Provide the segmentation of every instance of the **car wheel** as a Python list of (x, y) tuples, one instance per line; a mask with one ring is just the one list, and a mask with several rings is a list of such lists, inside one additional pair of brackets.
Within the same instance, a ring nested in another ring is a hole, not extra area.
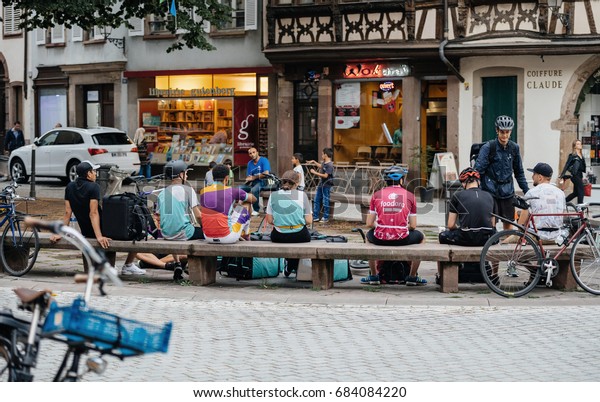
[(76, 166), (80, 163), (78, 160), (74, 160), (70, 162), (69, 163), (66, 170), (67, 174), (66, 182), (72, 182), (76, 180), (78, 176), (77, 175)]
[(28, 177), (26, 173), (26, 169), (22, 160), (18, 159), (13, 160), (11, 164), (10, 170), (12, 178), (18, 183), (22, 184), (28, 182)]

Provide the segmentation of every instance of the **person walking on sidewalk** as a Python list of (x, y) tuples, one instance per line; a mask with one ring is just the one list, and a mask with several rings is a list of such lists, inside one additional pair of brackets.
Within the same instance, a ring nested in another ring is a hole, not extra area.
[[(497, 138), (486, 143), (482, 146), (475, 164), (475, 168), (481, 176), (481, 188), (493, 196), (497, 206), (498, 214), (507, 219), (514, 220), (515, 208), (512, 203), (515, 193), (513, 181), (513, 174), (523, 193), (528, 193), (529, 189), (524, 173), (519, 145), (509, 138), (515, 125), (513, 119), (508, 116), (502, 115), (497, 117), (495, 124)], [(506, 231), (511, 228), (511, 224), (503, 221), (503, 227)]]
[[(77, 165), (76, 170), (78, 177), (76, 180), (68, 184), (65, 190), (65, 213), (63, 217), (63, 225), (69, 225), (72, 214), (74, 214), (79, 226), (82, 235), (87, 238), (95, 238), (103, 249), (107, 249), (111, 240), (103, 235), (101, 229), (101, 209), (99, 205), (100, 197), (100, 186), (96, 181), (97, 175), (96, 170), (101, 166), (95, 165), (88, 161), (83, 161)], [(129, 252), (121, 271), (121, 275), (143, 275), (147, 272), (134, 263), (136, 256), (136, 252)], [(62, 237), (59, 235), (52, 235), (50, 239), (53, 242), (58, 242)]]
[(20, 121), (16, 121), (13, 127), (7, 131), (4, 140), (4, 149), (6, 154), (9, 155), (15, 150), (25, 145), (24, 135), (22, 130)]
[(569, 156), (559, 177), (560, 179), (559, 184), (564, 184), (565, 179), (571, 179), (573, 186), (573, 192), (566, 198), (566, 202), (569, 202), (575, 198), (577, 198), (577, 203), (582, 204), (584, 200), (584, 193), (583, 174), (587, 171), (585, 159), (584, 160), (582, 153), (582, 144), (581, 140), (574, 140), (572, 146), (572, 152)]
[[(314, 175), (320, 178), (314, 201), (313, 218), (313, 222), (317, 222), (328, 223), (330, 216), (330, 194), (333, 183), (334, 168), (332, 159), (333, 155), (333, 150), (330, 148), (324, 148), (322, 152), (322, 162), (320, 163), (313, 160), (307, 162), (314, 165), (320, 170), (310, 169), (310, 172)], [(323, 215), (322, 220), (320, 217), (321, 206), (323, 209)]]
[(247, 166), (247, 175), (245, 184), (240, 188), (246, 192), (250, 193), (254, 196), (255, 200), (252, 206), (253, 207), (252, 216), (256, 216), (259, 215), (260, 206), (259, 202), (260, 194), (263, 184), (263, 178), (270, 173), (270, 164), (267, 158), (260, 156), (256, 148), (250, 148), (248, 152), (250, 159)]
[[(424, 243), (424, 234), (417, 230), (417, 205), (414, 195), (402, 187), (407, 171), (399, 166), (393, 166), (384, 170), (383, 176), (387, 186), (377, 192), (371, 197), (369, 213), (367, 217), (366, 226), (371, 227), (366, 236), (368, 241), (376, 245), (401, 246)], [(417, 275), (420, 260), (410, 261), (410, 274), (405, 279), (407, 286), (427, 285), (427, 281)], [(361, 279), (361, 283), (375, 285), (381, 284), (377, 269), (377, 261), (369, 260), (370, 276)]]

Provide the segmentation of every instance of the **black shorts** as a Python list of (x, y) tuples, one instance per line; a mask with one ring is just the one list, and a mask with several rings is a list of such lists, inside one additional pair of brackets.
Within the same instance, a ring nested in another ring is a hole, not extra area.
[(498, 215), (510, 220), (510, 221), (514, 221), (515, 217), (515, 208), (513, 204), (513, 197), (504, 199), (494, 198), (496, 205), (497, 213)]
[(383, 240), (379, 239), (374, 236), (374, 229), (370, 229), (367, 233), (366, 237), (369, 242), (376, 245), (389, 246), (402, 246), (421, 243), (423, 241), (424, 237), (423, 233), (417, 230), (410, 230), (408, 236), (402, 239), (398, 240)]
[(487, 241), (496, 231), (494, 230), (466, 231), (458, 229), (448, 230), (444, 231), (439, 234), (439, 240), (440, 244), (447, 244), (463, 246), (483, 246)]

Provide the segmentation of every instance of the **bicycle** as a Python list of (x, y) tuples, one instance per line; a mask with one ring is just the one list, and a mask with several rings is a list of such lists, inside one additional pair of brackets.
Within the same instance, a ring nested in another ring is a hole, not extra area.
[[(568, 204), (575, 212), (538, 214), (532, 212), (523, 226), (493, 213), (496, 218), (509, 223), (518, 229), (503, 230), (493, 235), (486, 243), (483, 248), (480, 261), (480, 268), (484, 279), (489, 288), (500, 296), (509, 297), (520, 297), (527, 294), (538, 285), (543, 276), (547, 287), (552, 287), (552, 279), (558, 274), (559, 268), (558, 260), (572, 244), (569, 262), (572, 275), (581, 288), (595, 295), (600, 295), (600, 248), (594, 236), (597, 232), (591, 227), (587, 216), (590, 206), (598, 206), (600, 203), (588, 203), (576, 205)], [(557, 251), (551, 250), (540, 237), (534, 218), (543, 216), (562, 216), (564, 221), (563, 227), (551, 230), (561, 230), (557, 242), (560, 247)], [(529, 209), (529, 205), (523, 197), (516, 197), (516, 202), (521, 209)], [(591, 216), (595, 219), (600, 214)]]
[(0, 240), (0, 260), (5, 271), (14, 276), (22, 276), (26, 274), (33, 268), (39, 252), (40, 246), (38, 231), (36, 228), (25, 227), (23, 220), (26, 215), (16, 210), (15, 201), (34, 201), (34, 198), (22, 197), (16, 194), (17, 183), (14, 182), (6, 187), (0, 192), (0, 226), (5, 225)]
[[(38, 291), (27, 289), (14, 289), (20, 303), (19, 308), (32, 312), (31, 318), (27, 319), (16, 317), (10, 309), (0, 310), (0, 381), (33, 381), (34, 377), (32, 370), (36, 367), (41, 341), (48, 339), (65, 343), (68, 347), (53, 380), (57, 382), (75, 382), (91, 371), (101, 375), (108, 365), (103, 355), (114, 356), (121, 359), (153, 352), (167, 352), (173, 323), (167, 323), (162, 326), (135, 321), (102, 311), (92, 309), (88, 306), (94, 284), (99, 283), (100, 295), (106, 295), (103, 289), (105, 281), (110, 280), (117, 285), (122, 285), (114, 269), (102, 253), (96, 251), (78, 231), (68, 226), (63, 225), (61, 221), (47, 222), (28, 217), (24, 221), (29, 225), (42, 229), (47, 229), (58, 234), (81, 250), (88, 263), (89, 270), (87, 275), (79, 275), (75, 277), (76, 282), (85, 282), (86, 286), (82, 297), (76, 298), (72, 304), (67, 306), (60, 306), (52, 300), (51, 291), (47, 290)], [(87, 371), (80, 372), (81, 358), (91, 352), (98, 354), (88, 357), (86, 364)], [(101, 273), (96, 277), (95, 272)]]

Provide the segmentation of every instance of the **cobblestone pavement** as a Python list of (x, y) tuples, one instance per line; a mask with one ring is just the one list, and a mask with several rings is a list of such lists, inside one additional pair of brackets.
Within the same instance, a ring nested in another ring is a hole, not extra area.
[[(174, 326), (169, 352), (124, 360), (109, 359), (109, 368), (103, 376), (87, 375), (89, 381), (426, 381), (599, 381), (600, 373), (595, 364), (600, 357), (600, 346), (597, 340), (600, 324), (599, 298), (582, 293), (535, 289), (531, 297), (509, 300), (489, 293), (481, 286), (465, 285), (458, 294), (440, 294), (434, 284), (421, 288), (393, 287), (361, 287), (356, 279), (319, 293), (280, 277), (272, 281), (238, 282), (219, 277), (217, 286), (204, 287), (180, 286), (169, 281), (170, 272), (149, 269), (147, 278), (126, 278), (124, 288), (109, 287), (107, 298), (94, 297), (91, 304), (96, 308), (116, 313), (125, 317), (157, 323), (173, 320)], [(0, 307), (16, 308), (16, 301), (10, 289), (18, 286), (56, 289), (59, 303), (70, 303), (82, 286), (70, 284), (72, 273), (78, 270), (78, 256), (72, 252), (42, 250), (37, 267), (23, 279), (0, 274)], [(36, 373), (38, 380), (49, 381), (60, 360), (63, 345), (46, 341)], [(288, 281), (288, 287), (280, 288), (277, 281)], [(432, 272), (433, 268), (425, 266), (423, 272)]]

